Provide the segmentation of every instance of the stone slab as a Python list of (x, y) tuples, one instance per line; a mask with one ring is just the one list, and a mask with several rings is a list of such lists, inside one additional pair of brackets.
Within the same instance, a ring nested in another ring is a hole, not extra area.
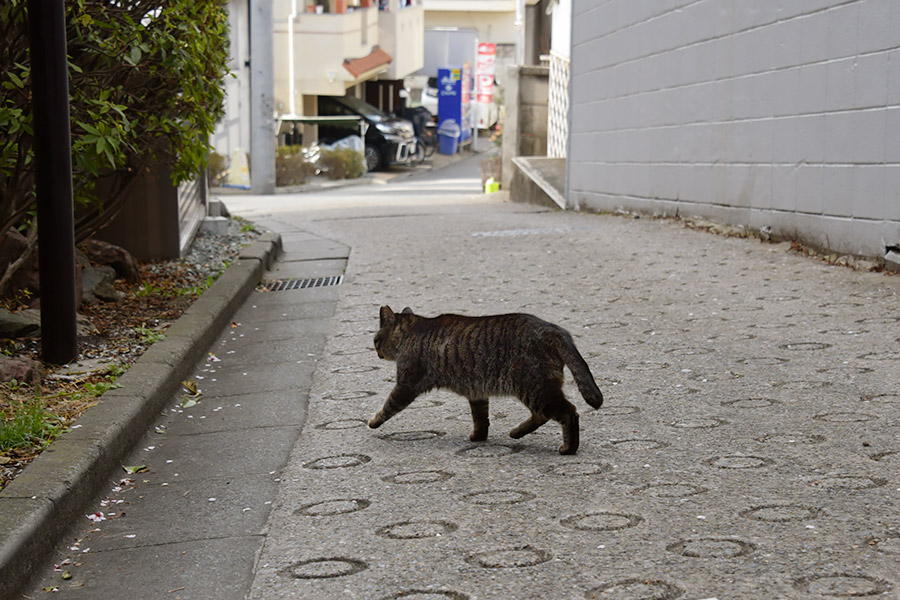
[[(30, 592), (32, 597), (42, 597), (44, 587), (58, 587), (60, 595), (77, 600), (93, 600), (99, 598), (166, 598), (187, 600), (209, 598), (228, 600), (239, 600), (247, 596), (243, 583), (252, 572), (252, 566), (265, 538), (261, 536), (248, 536), (196, 540), (179, 543), (113, 550), (106, 552), (89, 552), (76, 555), (80, 568), (67, 567), (74, 574), (70, 581), (63, 581), (60, 573), (45, 573)], [(110, 572), (117, 573), (115, 577), (107, 576)]]

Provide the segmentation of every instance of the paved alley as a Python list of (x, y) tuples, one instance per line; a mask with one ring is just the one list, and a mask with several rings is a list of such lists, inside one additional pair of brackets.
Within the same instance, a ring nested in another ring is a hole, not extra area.
[[(820, 598), (900, 594), (900, 458), (899, 279), (824, 265), (790, 252), (786, 246), (719, 237), (662, 221), (558, 212), (452, 191), (462, 180), (435, 177), (416, 193), (416, 182), (363, 191), (359, 197), (259, 207), (248, 201), (238, 211), (272, 227), (300, 227), (353, 248), (329, 338), (311, 389), (307, 421), (284, 473), (252, 589), (251, 598), (457, 599)], [(506, 436), (528, 413), (513, 398), (491, 399), (491, 433), (487, 443), (469, 443), (470, 417), (466, 400), (449, 392), (430, 393), (375, 431), (364, 426), (391, 390), (395, 364), (379, 360), (371, 345), (380, 304), (424, 314), (530, 312), (570, 329), (607, 399), (600, 411), (589, 410), (570, 381), (566, 391), (582, 415), (582, 446), (577, 456), (558, 456), (559, 427), (551, 423), (519, 441)]]
[[(711, 235), (668, 221), (554, 211), (479, 194), (478, 162), (474, 159), (400, 182), (308, 194), (225, 198), (230, 210), (284, 236), (285, 257), (267, 279), (344, 274), (339, 285), (255, 294), (234, 318), (239, 328), (223, 332), (220, 362), (198, 364), (196, 375), (214, 377), (201, 404), (166, 416), (168, 427), (186, 433), (172, 458), (153, 455), (151, 473), (137, 476), (131, 497), (194, 494), (198, 513), (146, 513), (152, 552), (122, 567), (122, 552), (106, 554), (136, 598), (217, 598), (362, 600), (737, 599), (900, 597), (900, 278), (830, 266), (792, 252), (785, 245)], [(472, 443), (469, 403), (446, 390), (427, 394), (375, 431), (364, 426), (393, 388), (395, 364), (378, 358), (372, 342), (382, 304), (424, 315), (528, 312), (569, 329), (606, 398), (595, 412), (583, 402), (567, 371), (566, 393), (581, 414), (581, 447), (576, 456), (559, 456), (560, 427), (552, 422), (518, 441), (507, 436), (528, 414), (514, 398), (491, 398), (488, 442)], [(235, 412), (236, 403), (254, 408), (240, 412), (233, 432), (206, 436), (203, 448), (189, 445), (188, 430)], [(205, 452), (193, 467), (202, 483), (174, 485), (172, 471), (196, 452)], [(88, 593), (60, 585), (61, 597), (113, 598), (100, 586)], [(129, 509), (117, 534), (129, 534), (139, 514)], [(187, 529), (176, 545), (168, 532)], [(92, 557), (99, 578), (104, 559)]]

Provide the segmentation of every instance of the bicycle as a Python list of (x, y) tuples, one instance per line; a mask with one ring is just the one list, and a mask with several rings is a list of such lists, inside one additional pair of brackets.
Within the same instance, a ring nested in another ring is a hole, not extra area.
[(408, 155), (408, 164), (413, 165), (418, 165), (423, 163), (426, 157), (432, 155), (434, 150), (433, 147), (430, 152), (424, 141), (420, 138), (416, 136), (412, 147)]
[(437, 148), (438, 141), (435, 133), (432, 127), (426, 127), (417, 139), (417, 144), (420, 141), (424, 147), (425, 156), (429, 157), (433, 155)]

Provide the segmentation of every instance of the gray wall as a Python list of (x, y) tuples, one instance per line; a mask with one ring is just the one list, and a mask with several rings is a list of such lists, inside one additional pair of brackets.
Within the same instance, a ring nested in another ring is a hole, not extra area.
[(507, 83), (505, 92), (507, 97), (503, 128), (502, 151), (502, 187), (508, 190), (513, 175), (512, 158), (520, 156), (547, 156), (547, 132), (549, 89), (549, 67), (524, 65), (520, 67), (509, 66), (506, 77)]
[(658, 0), (653, 2), (573, 0), (571, 101), (567, 201), (573, 207), (595, 210), (623, 209), (682, 216), (701, 216), (757, 228), (840, 252), (882, 257), (886, 246), (900, 245), (900, 3), (896, 0), (755, 0), (735, 3), (718, 0)]

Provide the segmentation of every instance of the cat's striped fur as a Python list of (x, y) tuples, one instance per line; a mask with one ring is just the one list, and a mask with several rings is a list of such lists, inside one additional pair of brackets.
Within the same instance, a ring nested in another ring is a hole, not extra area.
[(555, 420), (562, 425), (563, 443), (558, 452), (573, 455), (579, 447), (579, 423), (577, 410), (563, 395), (563, 365), (569, 368), (585, 401), (595, 409), (602, 405), (603, 397), (586, 363), (576, 348), (571, 336), (565, 329), (528, 314), (511, 314), (476, 317), (446, 314), (431, 318), (415, 315), (408, 307), (397, 315), (387, 305), (380, 308), (380, 328), (373, 341), (379, 357), (397, 362), (397, 382), (382, 408), (367, 424), (375, 429), (409, 405), (417, 396), (436, 388), (447, 388), (469, 399), (474, 426), (469, 440), (481, 441), (487, 438), (489, 424), (488, 411), (488, 396), (509, 395), (517, 397), (532, 413), (530, 418), (509, 432), (511, 437), (518, 438), (532, 432), (549, 420)]

